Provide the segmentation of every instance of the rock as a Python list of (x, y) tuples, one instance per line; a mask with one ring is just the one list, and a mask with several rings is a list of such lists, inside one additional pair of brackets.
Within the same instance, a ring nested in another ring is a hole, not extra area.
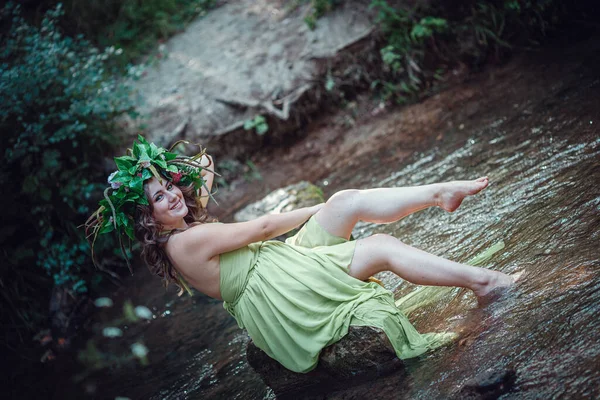
[[(346, 52), (346, 47), (375, 31), (372, 15), (364, 4), (341, 4), (318, 21), (317, 28), (309, 33), (319, 40), (311, 41), (303, 18), (311, 5), (302, 3), (297, 7), (270, 9), (270, 2), (258, 2), (254, 0), (242, 0), (233, 2), (221, 2), (220, 6), (211, 10), (206, 18), (198, 18), (187, 26), (185, 31), (168, 40), (161, 51), (168, 53), (170, 57), (162, 57), (154, 67), (147, 67), (144, 74), (130, 83), (134, 92), (139, 94), (137, 108), (143, 115), (150, 115), (145, 134), (148, 139), (167, 147), (180, 137), (207, 147), (212, 154), (220, 158), (224, 156), (243, 158), (250, 152), (260, 149), (266, 135), (270, 142), (290, 137), (289, 132), (298, 130), (304, 120), (296, 114), (305, 115), (321, 108), (308, 92), (323, 93), (319, 82), (332, 63), (322, 63), (318, 57), (332, 58), (337, 54)], [(258, 115), (267, 117), (269, 130), (264, 136), (243, 129), (244, 122)], [(178, 129), (183, 121), (189, 121), (184, 131)]]
[(339, 341), (323, 349), (317, 368), (305, 374), (292, 372), (284, 367), (255, 346), (251, 340), (248, 344), (247, 351), (248, 362), (274, 392), (278, 399), (291, 398), (308, 398), (312, 395), (317, 396), (364, 382), (387, 374), (402, 368), (403, 362), (397, 357), (393, 348), (386, 335), (381, 329), (367, 326), (350, 326), (348, 334)]
[(509, 367), (503, 370), (488, 370), (469, 380), (454, 394), (453, 399), (486, 400), (491, 400), (496, 399), (502, 395), (511, 391), (514, 386), (516, 379), (516, 373), (514, 369)]
[(251, 204), (239, 211), (234, 216), (235, 222), (242, 222), (251, 220), (265, 214), (272, 214), (290, 211), (299, 208), (312, 206), (320, 203), (324, 201), (323, 193), (320, 188), (306, 181), (300, 182), (274, 191), (261, 200)]

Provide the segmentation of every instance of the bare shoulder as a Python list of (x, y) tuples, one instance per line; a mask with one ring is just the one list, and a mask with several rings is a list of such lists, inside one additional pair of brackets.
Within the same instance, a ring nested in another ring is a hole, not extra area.
[[(193, 253), (197, 255), (201, 254), (203, 250), (207, 250), (206, 246), (211, 241), (207, 239), (211, 233), (210, 225), (213, 223), (206, 223), (204, 224), (199, 224), (188, 229), (183, 232), (171, 236), (167, 244), (168, 251), (172, 254), (188, 254)], [(210, 259), (212, 257), (206, 257), (206, 259)]]
[(174, 242), (171, 247), (172, 251), (184, 252), (186, 253), (191, 252), (208, 260), (220, 254), (241, 248), (251, 243), (266, 240), (268, 236), (265, 224), (265, 219), (260, 218), (252, 221), (236, 223), (208, 223), (196, 225), (181, 233)]

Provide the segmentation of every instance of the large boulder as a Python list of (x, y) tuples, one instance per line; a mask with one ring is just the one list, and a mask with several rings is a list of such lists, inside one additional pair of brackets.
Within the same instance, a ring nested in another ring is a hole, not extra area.
[(317, 368), (307, 373), (296, 373), (289, 370), (257, 348), (251, 340), (247, 348), (247, 356), (248, 362), (274, 392), (278, 399), (318, 397), (325, 393), (346, 388), (387, 374), (402, 368), (403, 363), (396, 355), (394, 350), (385, 333), (379, 328), (364, 326), (351, 326), (347, 335), (337, 342), (322, 350)]
[(516, 369), (512, 366), (508, 366), (507, 368), (498, 370), (490, 369), (482, 372), (476, 376), (470, 379), (458, 390), (450, 397), (454, 400), (491, 400), (496, 399), (505, 394), (513, 391), (517, 377)]
[[(334, 58), (347, 53), (354, 55), (356, 51), (353, 46), (361, 48), (374, 31), (374, 22), (366, 0), (343, 2), (318, 21), (313, 31), (306, 25), (305, 18), (312, 8), (311, 4), (299, 2), (293, 7), (269, 1), (241, 0), (232, 2), (223, 2), (204, 17), (194, 21), (180, 34), (175, 36), (159, 47), (155, 67), (147, 67), (131, 85), (139, 95), (137, 107), (142, 114), (150, 116), (145, 122), (148, 139), (166, 147), (178, 139), (184, 138), (207, 147), (216, 157), (245, 157), (250, 152), (260, 149), (265, 141), (270, 143), (285, 140), (301, 124), (303, 117), (322, 108), (322, 102), (317, 101), (333, 91), (326, 90), (323, 76), (334, 69)], [(266, 117), (268, 128), (266, 133), (244, 127), (246, 121), (254, 120), (258, 115)]]

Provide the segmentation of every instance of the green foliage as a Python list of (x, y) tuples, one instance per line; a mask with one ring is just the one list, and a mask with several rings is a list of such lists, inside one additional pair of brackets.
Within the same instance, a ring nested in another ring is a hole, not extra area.
[[(203, 15), (216, 4), (216, 0), (62, 0), (66, 14), (63, 20), (62, 27), (70, 34), (83, 34), (99, 48), (112, 47), (119, 48), (125, 50), (118, 57), (114, 57), (112, 61), (122, 67), (151, 52), (159, 41), (169, 38), (174, 34), (183, 30), (187, 24), (199, 15)], [(49, 0), (45, 3), (56, 4), (58, 0)]]
[(246, 162), (246, 166), (244, 169), (244, 178), (246, 182), (261, 181), (263, 179), (261, 174), (258, 168), (251, 160), (247, 160)]
[(449, 63), (462, 62), (467, 61), (475, 65), (493, 51), (499, 59), (499, 48), (511, 48), (511, 43), (526, 40), (533, 41), (538, 34), (545, 34), (550, 24), (556, 22), (557, 9), (560, 5), (558, 0), (520, 1), (513, 0), (495, 1), (473, 0), (457, 4), (453, 2), (440, 2), (435, 5), (420, 3), (411, 8), (405, 6), (393, 7), (387, 0), (372, 0), (370, 8), (377, 11), (377, 20), (385, 37), (386, 43), (380, 51), (383, 63), (389, 70), (389, 79), (374, 81), (371, 88), (378, 88), (385, 99), (393, 98), (400, 103), (404, 103), (415, 97), (434, 82), (442, 80), (442, 74)]
[(342, 1), (339, 0), (311, 0), (311, 9), (309, 13), (304, 19), (304, 21), (311, 30), (315, 30), (317, 20), (332, 9)]
[(265, 118), (260, 115), (258, 115), (253, 119), (245, 121), (244, 125), (244, 129), (246, 130), (250, 130), (255, 129), (257, 134), (259, 135), (263, 135), (267, 132), (269, 128)]
[(89, 249), (81, 231), (77, 229), (90, 211), (87, 205), (104, 185), (97, 183), (102, 179), (101, 156), (115, 143), (113, 118), (127, 112), (134, 113), (127, 87), (110, 78), (106, 65), (115, 52), (112, 48), (100, 52), (80, 36), (73, 38), (65, 37), (56, 25), (63, 12), (60, 5), (46, 13), (39, 27), (29, 25), (22, 17), (19, 6), (9, 3), (2, 11), (2, 23), (9, 28), (1, 39), (0, 72), (0, 130), (3, 136), (0, 147), (1, 167), (0, 182), (5, 189), (1, 211), (3, 226), (0, 236), (5, 259), (0, 274), (2, 280), (15, 274), (32, 273), (32, 264), (41, 267), (56, 285), (65, 285), (75, 293), (87, 291), (86, 279), (90, 276)]

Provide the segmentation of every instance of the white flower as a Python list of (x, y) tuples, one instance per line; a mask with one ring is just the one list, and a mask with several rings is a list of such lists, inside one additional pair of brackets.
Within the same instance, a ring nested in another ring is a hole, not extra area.
[(122, 336), (122, 330), (116, 327), (105, 327), (102, 332), (103, 332), (103, 336), (108, 337), (118, 337)]
[(95, 306), (98, 307), (109, 307), (113, 306), (113, 300), (107, 297), (100, 297), (102, 298), (97, 298), (94, 302)]
[(114, 177), (118, 172), (119, 171), (115, 171), (111, 173), (108, 178), (108, 183), (112, 183), (111, 182)]
[(110, 174), (108, 178), (108, 182), (113, 190), (117, 190), (122, 184), (122, 182), (112, 182), (112, 180), (119, 171), (114, 171), (114, 172)]
[(112, 189), (116, 190), (119, 189), (120, 186), (122, 186), (122, 182), (111, 182), (110, 184)]
[(146, 346), (140, 343), (135, 343), (131, 345), (131, 350), (134, 355), (139, 358), (143, 358), (144, 357), (148, 354), (148, 350)]
[(137, 306), (134, 311), (135, 311), (135, 313), (139, 318), (148, 319), (148, 320), (152, 319), (152, 313), (147, 307), (143, 306)]

